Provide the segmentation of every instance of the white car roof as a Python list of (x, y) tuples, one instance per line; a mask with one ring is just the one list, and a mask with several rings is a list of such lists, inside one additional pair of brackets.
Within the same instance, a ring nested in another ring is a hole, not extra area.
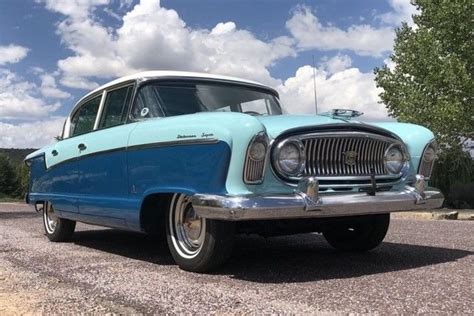
[(195, 78), (212, 79), (230, 81), (244, 83), (253, 85), (257, 85), (274, 91), (274, 89), (270, 87), (258, 82), (235, 77), (219, 75), (215, 75), (207, 73), (190, 72), (180, 71), (145, 71), (122, 77), (115, 80), (109, 82), (97, 88), (86, 95), (79, 100), (74, 108), (72, 112), (74, 112), (75, 108), (81, 101), (98, 92), (112, 86), (117, 85), (121, 83), (133, 80), (141, 79), (162, 78)]

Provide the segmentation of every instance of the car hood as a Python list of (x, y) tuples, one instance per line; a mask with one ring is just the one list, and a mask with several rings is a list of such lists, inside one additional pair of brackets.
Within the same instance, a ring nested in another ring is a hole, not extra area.
[(358, 123), (362, 126), (369, 126), (380, 130), (384, 130), (402, 140), (407, 146), (411, 156), (416, 158), (421, 156), (422, 151), (426, 144), (434, 139), (433, 133), (425, 127), (408, 123), (390, 122), (391, 121), (381, 122), (361, 122), (354, 120), (339, 119), (320, 115), (280, 115), (276, 116), (254, 116), (265, 126), (268, 136), (273, 139), (288, 130), (300, 127), (314, 127), (322, 125), (339, 124), (342, 126), (349, 124), (353, 125)]
[[(348, 121), (341, 119), (337, 119), (325, 116), (315, 115), (294, 115), (284, 114), (286, 115), (268, 116), (255, 116), (265, 127), (268, 135), (272, 138), (275, 138), (282, 133), (287, 130), (299, 127), (307, 127), (323, 125), (330, 124), (347, 124)], [(350, 121), (350, 123), (359, 123), (356, 121)]]

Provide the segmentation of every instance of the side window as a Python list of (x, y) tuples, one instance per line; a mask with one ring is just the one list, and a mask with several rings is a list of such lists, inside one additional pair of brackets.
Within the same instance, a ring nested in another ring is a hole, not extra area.
[(89, 132), (93, 130), (97, 114), (101, 99), (101, 95), (85, 103), (78, 109), (74, 115), (71, 120), (71, 129), (70, 136), (75, 136)]
[(105, 100), (103, 112), (99, 128), (111, 127), (114, 126), (119, 125), (125, 122), (128, 108), (128, 104), (130, 100), (133, 88), (133, 86), (129, 86), (127, 87), (121, 88), (108, 92)]
[(131, 118), (137, 120), (151, 118), (155, 117), (164, 116), (163, 110), (160, 105), (160, 101), (159, 96), (153, 85), (147, 85), (142, 87), (139, 91), (131, 112)]

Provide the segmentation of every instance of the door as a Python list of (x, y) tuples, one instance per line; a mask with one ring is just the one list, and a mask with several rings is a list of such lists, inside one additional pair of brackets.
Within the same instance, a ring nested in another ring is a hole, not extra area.
[(70, 217), (67, 213), (75, 214), (79, 213), (78, 200), (81, 189), (80, 179), (81, 171), (81, 162), (79, 158), (81, 154), (81, 149), (78, 145), (82, 143), (82, 139), (85, 134), (93, 130), (101, 99), (102, 94), (93, 96), (77, 108), (71, 119), (69, 137), (58, 142), (51, 151), (45, 152), (46, 164), (48, 171), (50, 190), (52, 194), (51, 201), (59, 213), (64, 212), (63, 216)]
[(129, 190), (128, 185), (126, 148), (129, 135), (137, 123), (125, 124), (128, 111), (128, 107), (133, 90), (133, 85), (129, 85), (106, 91), (103, 105), (96, 123), (96, 131), (78, 137), (77, 146), (81, 147), (78, 158), (80, 171), (79, 180), (79, 211), (82, 216), (88, 216), (88, 221), (107, 226), (126, 227), (126, 218), (130, 208), (128, 201)]

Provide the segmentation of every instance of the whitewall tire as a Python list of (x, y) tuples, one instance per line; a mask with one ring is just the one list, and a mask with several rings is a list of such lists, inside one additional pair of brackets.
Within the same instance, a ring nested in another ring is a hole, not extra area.
[(234, 233), (234, 223), (230, 222), (212, 220), (199, 217), (194, 210), (190, 201), (190, 196), (182, 194), (174, 194), (171, 199), (166, 218), (167, 240), (170, 251), (176, 263), (184, 270), (195, 272), (205, 272), (216, 268), (227, 260), (231, 253), (232, 249)]
[(76, 224), (76, 222), (58, 217), (55, 212), (52, 204), (46, 201), (43, 205), (43, 213), (42, 211), (43, 224), (46, 235), (50, 241), (56, 242), (60, 242), (69, 240), (74, 232)]

